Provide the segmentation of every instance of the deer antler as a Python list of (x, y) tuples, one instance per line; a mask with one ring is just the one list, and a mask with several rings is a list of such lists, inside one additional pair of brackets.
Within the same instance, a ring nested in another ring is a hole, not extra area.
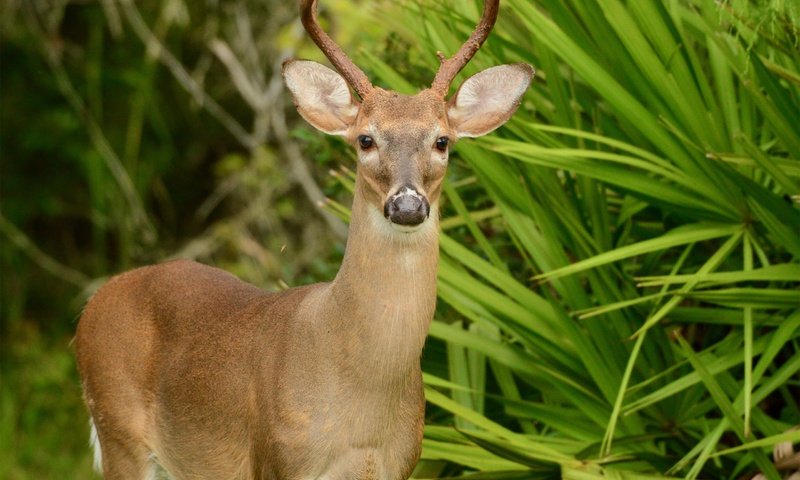
[(301, 0), (301, 21), (307, 31), (315, 43), (349, 84), (358, 94), (362, 99), (373, 90), (373, 86), (365, 74), (352, 61), (334, 41), (324, 32), (319, 24), (317, 17), (317, 0)]
[(468, 39), (461, 47), (457, 53), (450, 59), (445, 59), (445, 57), (441, 52), (437, 52), (441, 63), (438, 71), (432, 83), (431, 89), (443, 97), (447, 94), (451, 83), (460, 70), (465, 66), (478, 50), (489, 35), (494, 25), (497, 18), (499, 6), (499, 0), (485, 0), (482, 16), (477, 26)]

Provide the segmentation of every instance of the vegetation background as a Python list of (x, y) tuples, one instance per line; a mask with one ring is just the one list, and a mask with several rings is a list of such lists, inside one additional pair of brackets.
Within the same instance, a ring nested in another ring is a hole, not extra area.
[[(800, 416), (800, 187), (800, 6), (784, 0), (505, 0), (492, 37), (456, 82), (492, 64), (525, 61), (537, 67), (537, 78), (514, 119), (496, 135), (456, 145), (445, 187), (439, 307), (423, 360), (429, 406), (423, 458), (414, 478), (754, 478), (786, 478), (799, 468)], [(0, 479), (92, 478), (88, 429), (70, 343), (82, 303), (110, 274), (172, 257), (188, 257), (227, 269), (264, 288), (277, 289), (332, 278), (341, 259), (354, 162), (343, 142), (317, 134), (296, 117), (278, 73), (283, 57), (322, 58), (302, 33), (293, 2), (237, 0), (97, 0), (13, 1), (0, 3), (0, 384)], [(407, 93), (428, 85), (436, 68), (436, 50), (453, 53), (475, 24), (482, 2), (417, 0), (365, 2), (325, 0), (320, 7), (326, 27), (378, 84)]]

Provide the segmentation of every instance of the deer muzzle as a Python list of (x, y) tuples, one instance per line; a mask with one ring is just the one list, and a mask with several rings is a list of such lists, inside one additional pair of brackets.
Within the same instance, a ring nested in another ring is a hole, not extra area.
[(426, 197), (420, 193), (410, 185), (405, 185), (399, 189), (397, 193), (391, 196), (386, 202), (384, 206), (384, 216), (393, 223), (398, 225), (411, 227), (419, 225), (429, 216), (430, 210), (430, 205)]

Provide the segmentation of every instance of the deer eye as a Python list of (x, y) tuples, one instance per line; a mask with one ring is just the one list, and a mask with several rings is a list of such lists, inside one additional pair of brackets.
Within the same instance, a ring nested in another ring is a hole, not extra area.
[(448, 149), (447, 148), (449, 141), (448, 137), (443, 137), (438, 138), (435, 143), (435, 146), (439, 151), (444, 152)]
[(365, 135), (360, 135), (358, 138), (358, 142), (361, 149), (366, 150), (370, 148), (374, 145), (374, 141), (372, 137)]

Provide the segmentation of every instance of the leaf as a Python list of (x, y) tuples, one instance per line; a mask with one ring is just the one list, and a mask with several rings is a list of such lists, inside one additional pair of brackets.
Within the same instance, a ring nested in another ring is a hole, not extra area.
[(595, 256), (575, 263), (571, 265), (535, 276), (534, 280), (550, 280), (564, 276), (570, 275), (603, 265), (635, 256), (662, 250), (682, 245), (728, 236), (733, 234), (740, 230), (739, 226), (713, 224), (691, 224), (679, 227), (657, 238), (647, 240), (599, 254)]

